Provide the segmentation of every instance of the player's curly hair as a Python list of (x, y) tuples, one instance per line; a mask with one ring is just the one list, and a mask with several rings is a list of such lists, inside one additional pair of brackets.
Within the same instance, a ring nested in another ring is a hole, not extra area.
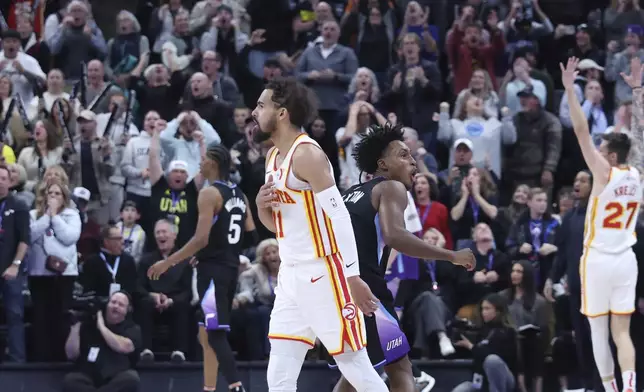
[(368, 174), (372, 174), (376, 172), (378, 168), (378, 160), (382, 158), (390, 143), (394, 141), (404, 141), (403, 134), (404, 132), (402, 124), (394, 125), (388, 122), (383, 125), (375, 125), (370, 127), (361, 141), (356, 144), (354, 148), (353, 156), (360, 170)]
[(265, 88), (273, 91), (271, 100), (279, 107), (285, 108), (288, 112), (291, 123), (298, 128), (305, 127), (314, 121), (317, 116), (318, 110), (318, 99), (314, 92), (309, 88), (292, 77), (278, 77), (268, 82)]
[(219, 175), (222, 180), (227, 180), (229, 179), (232, 160), (229, 150), (220, 144), (209, 146), (206, 151), (206, 157), (213, 160), (217, 162), (219, 170)]

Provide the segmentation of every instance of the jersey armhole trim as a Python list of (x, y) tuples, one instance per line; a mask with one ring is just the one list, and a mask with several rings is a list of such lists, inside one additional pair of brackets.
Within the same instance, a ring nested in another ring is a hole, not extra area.
[[(324, 152), (320, 146), (312, 142), (308, 141), (304, 141), (299, 143), (294, 147), (289, 159), (285, 173), (285, 187), (289, 190), (297, 193), (301, 193), (307, 189), (299, 190), (293, 189), (288, 186), (288, 176), (291, 171), (293, 160), (294, 155), (298, 147), (304, 144), (309, 144), (319, 149), (324, 153)], [(297, 177), (297, 175), (293, 172), (294, 177), (298, 180), (302, 182), (309, 183)], [(328, 158), (325, 153), (326, 160), (329, 164), (330, 162)]]
[(273, 146), (269, 151), (267, 155), (267, 159), (266, 163), (265, 170), (270, 168), (272, 164), (273, 168), (272, 171), (278, 170), (275, 168), (276, 160), (276, 152), (279, 153), (277, 147)]

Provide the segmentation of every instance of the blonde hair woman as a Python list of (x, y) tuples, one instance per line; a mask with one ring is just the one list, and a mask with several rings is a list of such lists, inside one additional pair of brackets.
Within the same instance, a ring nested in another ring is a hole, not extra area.
[(33, 303), (33, 322), (36, 356), (36, 361), (65, 361), (64, 346), (70, 326), (63, 321), (71, 303), (74, 284), (78, 276), (78, 266), (76, 242), (80, 239), (81, 223), (79, 214), (75, 208), (71, 206), (70, 194), (67, 186), (57, 179), (51, 179), (45, 187), (45, 197), (40, 199), (30, 214), (31, 245), (27, 260), (29, 274), (28, 281)]
[(46, 189), (48, 184), (53, 181), (60, 181), (65, 187), (69, 187), (69, 178), (65, 170), (59, 165), (54, 165), (46, 169), (41, 182), (37, 186), (35, 191), (36, 201), (37, 204), (42, 202), (45, 198), (46, 194)]
[(498, 96), (494, 89), (491, 79), (487, 71), (480, 69), (473, 71), (468, 88), (461, 91), (457, 97), (454, 106), (454, 117), (457, 117), (455, 113), (461, 113), (466, 103), (466, 97), (472, 95), (482, 99), (484, 106), (484, 114), (486, 118), (498, 118), (499, 115), (500, 101)]

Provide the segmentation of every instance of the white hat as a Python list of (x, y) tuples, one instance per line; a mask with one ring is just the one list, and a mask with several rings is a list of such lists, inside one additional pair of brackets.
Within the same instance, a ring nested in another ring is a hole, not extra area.
[(87, 188), (81, 187), (75, 187), (73, 191), (73, 196), (77, 198), (77, 199), (81, 199), (87, 201), (88, 203), (91, 197), (91, 193)]
[(604, 71), (604, 67), (599, 66), (594, 60), (590, 59), (584, 59), (579, 62), (577, 67), (578, 69), (583, 71), (587, 70), (594, 69), (601, 71)]
[(453, 147), (456, 149), (459, 145), (463, 144), (467, 146), (472, 152), (473, 150), (473, 145), (472, 141), (466, 138), (460, 138), (455, 141)]
[(249, 265), (251, 264), (251, 260), (246, 256), (245, 255), (241, 255), (239, 256), (240, 264), (245, 265)]
[(182, 160), (174, 160), (172, 161), (171, 161), (168, 167), (168, 172), (171, 172), (175, 170), (181, 170), (186, 172), (187, 174), (188, 170), (188, 163)]
[(79, 119), (84, 119), (90, 121), (95, 121), (96, 119), (96, 114), (90, 110), (85, 109), (87, 110), (82, 110), (78, 116)]

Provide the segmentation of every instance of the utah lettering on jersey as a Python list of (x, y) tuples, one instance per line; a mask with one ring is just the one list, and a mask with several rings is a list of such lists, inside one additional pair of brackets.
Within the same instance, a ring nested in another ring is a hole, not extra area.
[(273, 200), (274, 201), (283, 204), (296, 204), (295, 200), (285, 191), (283, 190), (275, 189), (275, 196)]

